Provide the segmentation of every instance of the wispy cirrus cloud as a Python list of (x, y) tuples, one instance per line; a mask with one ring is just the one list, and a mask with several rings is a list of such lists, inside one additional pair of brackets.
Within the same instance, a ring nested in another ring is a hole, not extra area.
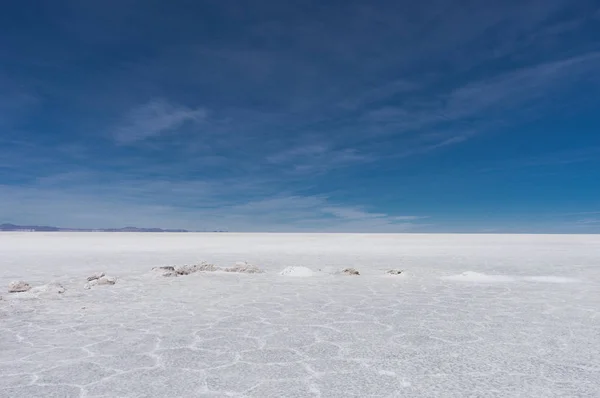
[(116, 142), (120, 144), (131, 144), (164, 135), (173, 133), (186, 122), (199, 123), (203, 122), (207, 116), (207, 112), (204, 108), (192, 109), (182, 105), (177, 105), (166, 101), (162, 99), (154, 99), (149, 102), (130, 110), (119, 124), (113, 128), (112, 134)]
[[(254, 21), (244, 29), (244, 40), (214, 44), (182, 41), (160, 47), (155, 58), (132, 64), (128, 73), (141, 75), (155, 84), (169, 87), (175, 80), (183, 80), (187, 91), (205, 97), (210, 108), (232, 122), (223, 130), (236, 131), (224, 140), (233, 145), (253, 136), (258, 146), (276, 135), (283, 142), (280, 131), (292, 126), (297, 134), (319, 134), (319, 124), (332, 125), (330, 148), (344, 147), (342, 141), (358, 137), (367, 140), (371, 134), (407, 135), (402, 147), (414, 153), (422, 153), (421, 146), (435, 149), (464, 141), (476, 135), (462, 133), (468, 127), (481, 132), (498, 127), (498, 119), (506, 120), (502, 112), (520, 108), (517, 104), (542, 98), (563, 80), (566, 85), (582, 76), (574, 65), (568, 66), (569, 72), (547, 73), (554, 59), (576, 58), (578, 53), (565, 45), (561, 35), (587, 23), (585, 9), (597, 11), (590, 6), (572, 6), (577, 10), (568, 21), (555, 22), (555, 18), (571, 5), (565, 0), (546, 2), (532, 0), (519, 4), (486, 5), (470, 4), (458, 11), (443, 1), (430, 1), (408, 9), (400, 3), (386, 2), (377, 6), (351, 1), (344, 10), (344, 18), (338, 18), (340, 10), (324, 5), (322, 12), (307, 18), (286, 19), (291, 15), (305, 15), (306, 9), (292, 5), (293, 13), (268, 3), (253, 7), (239, 3), (235, 9), (251, 13), (264, 8), (272, 8), (273, 18)], [(250, 121), (235, 111), (243, 108), (247, 110), (268, 109), (277, 120)], [(479, 69), (500, 59), (508, 67), (495, 69), (497, 74), (477, 75), (465, 83), (464, 72)], [(322, 168), (301, 163), (299, 170), (319, 172)], [(511, 76), (511, 61), (521, 69)], [(232, 13), (231, 8), (223, 7), (224, 16)], [(271, 43), (257, 48), (255, 42)], [(294, 46), (281, 46), (285, 42), (292, 42)], [(427, 135), (433, 130), (444, 134)], [(363, 153), (365, 148), (350, 146)], [(163, 20), (152, 20), (160, 27)], [(459, 82), (458, 87), (447, 80)]]
[(389, 222), (400, 221), (412, 221), (427, 218), (426, 216), (392, 216), (384, 213), (370, 212), (357, 207), (348, 207), (350, 206), (335, 207), (329, 206), (322, 209), (323, 212), (331, 214), (341, 219), (348, 220), (382, 219)]
[(324, 144), (311, 144), (282, 150), (267, 157), (267, 163), (289, 168), (293, 173), (315, 173), (324, 172), (334, 168), (346, 166), (353, 164), (372, 160), (371, 155), (362, 153), (355, 149), (349, 148), (336, 149)]
[(506, 159), (498, 165), (480, 170), (482, 172), (493, 172), (510, 170), (528, 168), (544, 167), (551, 166), (562, 166), (590, 162), (597, 162), (600, 158), (600, 146), (581, 148), (571, 149), (567, 149), (559, 151), (555, 151), (539, 155), (530, 156), (516, 159)]
[(360, 207), (337, 204), (332, 199), (325, 195), (302, 196), (296, 195), (276, 195), (276, 196), (227, 207), (224, 212), (224, 217), (228, 218), (232, 217), (240, 219), (246, 217), (257, 220), (264, 225), (270, 225), (275, 231), (285, 225), (299, 231), (350, 232), (368, 231), (375, 232), (399, 232), (419, 229), (422, 225), (417, 221), (427, 217), (415, 216), (399, 216), (388, 214), (368, 211)]
[(420, 228), (419, 217), (372, 213), (361, 208), (344, 205), (325, 195), (298, 195), (278, 193), (259, 182), (245, 181), (212, 181), (194, 180), (176, 181), (139, 179), (111, 181), (104, 176), (77, 172), (48, 177), (28, 186), (0, 185), (3, 194), (0, 198), (0, 208), (11, 209), (11, 216), (4, 221), (23, 223), (38, 223), (74, 227), (111, 227), (127, 225), (158, 226), (196, 230), (217, 230), (266, 232), (289, 231), (358, 232), (362, 231), (381, 232), (398, 232)]
[(407, 103), (400, 106), (387, 105), (383, 107), (367, 111), (363, 116), (365, 121), (379, 127), (375, 131), (397, 134), (402, 132), (441, 129), (462, 121), (471, 126), (481, 122), (476, 118), (493, 119), (503, 118), (508, 110), (518, 110), (521, 118), (526, 105), (538, 106), (540, 101), (562, 87), (567, 87), (574, 82), (590, 77), (596, 83), (600, 82), (595, 72), (600, 65), (600, 53), (592, 52), (587, 54), (552, 62), (545, 63), (498, 75), (493, 77), (471, 82), (453, 89), (445, 93), (439, 93), (428, 99), (407, 101)]

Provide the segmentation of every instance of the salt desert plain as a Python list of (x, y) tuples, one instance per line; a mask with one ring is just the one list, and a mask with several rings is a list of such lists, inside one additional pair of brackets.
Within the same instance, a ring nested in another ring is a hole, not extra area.
[[(0, 233), (0, 397), (111, 397), (477, 397), (600, 397), (600, 235), (272, 234)], [(152, 267), (196, 264), (204, 261), (225, 268), (241, 260), (257, 266), (265, 273), (200, 272), (174, 277), (157, 276)], [(100, 271), (117, 278), (115, 285), (97, 285), (84, 290), (88, 276)], [(8, 293), (8, 284), (15, 280), (27, 281), (33, 288), (26, 293)], [(361, 275), (346, 275), (334, 271), (353, 266)], [(66, 291), (60, 294), (51, 282), (61, 284)], [(385, 274), (390, 269), (403, 270), (399, 275)]]

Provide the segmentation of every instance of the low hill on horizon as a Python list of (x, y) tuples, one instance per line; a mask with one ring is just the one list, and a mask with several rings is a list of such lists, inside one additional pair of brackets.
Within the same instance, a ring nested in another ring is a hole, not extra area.
[(121, 228), (66, 228), (51, 226), (40, 226), (36, 225), (30, 226), (17, 225), (9, 223), (0, 224), (0, 231), (20, 231), (43, 232), (180, 232), (182, 233), (190, 231), (183, 229), (173, 229), (151, 228), (142, 228), (129, 226)]

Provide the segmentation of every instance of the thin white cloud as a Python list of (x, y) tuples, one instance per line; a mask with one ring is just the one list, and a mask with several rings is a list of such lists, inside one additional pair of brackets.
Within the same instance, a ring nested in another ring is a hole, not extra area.
[(180, 105), (172, 104), (161, 99), (155, 99), (147, 103), (133, 109), (126, 115), (120, 124), (114, 128), (113, 137), (120, 144), (130, 144), (167, 134), (175, 131), (187, 122), (200, 122), (204, 121), (207, 115), (206, 110), (201, 108), (193, 109)]
[(300, 174), (317, 173), (327, 171), (334, 168), (367, 161), (372, 157), (357, 150), (352, 148), (335, 149), (323, 144), (312, 144), (310, 145), (300, 146), (278, 152), (267, 157), (267, 162), (273, 164), (283, 167), (286, 167), (289, 171)]
[(426, 216), (395, 216), (384, 213), (373, 213), (357, 207), (343, 206), (328, 206), (322, 208), (321, 211), (332, 215), (339, 219), (352, 222), (363, 221), (373, 222), (374, 221), (382, 222), (387, 225), (393, 225), (401, 222), (414, 221), (428, 217)]
[(342, 219), (350, 220), (372, 219), (377, 218), (388, 218), (387, 214), (381, 213), (371, 213), (357, 208), (347, 207), (326, 207), (322, 209), (323, 212), (328, 213)]
[(410, 221), (422, 219), (429, 218), (429, 216), (394, 216), (390, 217), (392, 220), (401, 221)]

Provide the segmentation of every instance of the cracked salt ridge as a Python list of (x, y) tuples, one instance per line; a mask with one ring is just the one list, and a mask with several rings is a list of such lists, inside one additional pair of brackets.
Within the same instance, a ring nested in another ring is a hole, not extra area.
[[(597, 343), (600, 313), (599, 237), (553, 236), (268, 235), (19, 234), (1, 235), (0, 284), (21, 278), (35, 287), (56, 279), (67, 289), (60, 299), (20, 300), (31, 293), (4, 294), (0, 306), (0, 397), (20, 397), (207, 396), (287, 397), (498, 396), (600, 396), (600, 350)], [(204, 273), (177, 278), (144, 278), (151, 266), (192, 263), (200, 257), (225, 267), (244, 257), (267, 272), (260, 275)], [(277, 275), (286, 266), (304, 266), (314, 271), (328, 266), (335, 270), (356, 267), (361, 275), (294, 279)], [(473, 288), (440, 277), (460, 274), (466, 269), (488, 276), (510, 276), (511, 283), (472, 283)], [(114, 286), (83, 291), (81, 281), (99, 269), (120, 278)], [(386, 275), (385, 270), (398, 267), (409, 270), (410, 278)], [(567, 278), (572, 283), (554, 283)]]

